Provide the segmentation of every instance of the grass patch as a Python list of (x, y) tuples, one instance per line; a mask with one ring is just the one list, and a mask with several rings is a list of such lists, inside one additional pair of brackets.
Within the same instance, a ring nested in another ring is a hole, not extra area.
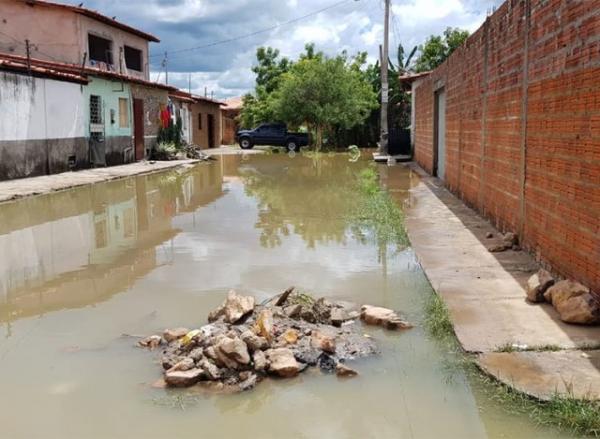
[(424, 325), (428, 333), (435, 339), (439, 341), (449, 341), (456, 342), (453, 326), (447, 306), (438, 294), (432, 293), (425, 304), (425, 310)]
[(368, 229), (372, 231), (377, 242), (381, 245), (393, 244), (400, 248), (406, 247), (409, 243), (408, 237), (404, 223), (404, 213), (388, 192), (380, 187), (377, 171), (373, 166), (362, 170), (358, 175), (357, 188), (359, 201), (355, 207), (352, 217), (354, 225), (355, 234), (362, 235), (362, 229)]
[(523, 346), (513, 343), (508, 343), (501, 346), (496, 349), (495, 352), (503, 353), (520, 352), (554, 352), (564, 350), (559, 346), (550, 344), (538, 346)]
[[(470, 378), (471, 384), (477, 387), (492, 401), (509, 413), (527, 417), (535, 423), (542, 426), (555, 428), (584, 436), (600, 437), (600, 401), (581, 400), (566, 396), (556, 395), (549, 401), (540, 401), (502, 383), (482, 372), (477, 366), (474, 357), (464, 353), (455, 335), (448, 309), (440, 296), (434, 293), (426, 300), (425, 309), (424, 326), (429, 335), (438, 342), (442, 343), (447, 353), (443, 366), (447, 381), (454, 381), (460, 372)], [(551, 351), (562, 350), (557, 346), (552, 344), (522, 349), (512, 343), (498, 348), (497, 352), (514, 352), (526, 350), (533, 351)]]

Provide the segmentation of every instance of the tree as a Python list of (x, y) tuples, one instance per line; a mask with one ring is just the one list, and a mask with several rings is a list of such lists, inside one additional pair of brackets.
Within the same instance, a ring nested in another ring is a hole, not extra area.
[(462, 45), (469, 36), (469, 31), (449, 27), (444, 31), (443, 36), (437, 36), (431, 35), (423, 45), (419, 46), (419, 56), (415, 65), (415, 70), (418, 72), (433, 70), (445, 61), (453, 51)]
[(316, 53), (307, 45), (307, 56), (303, 56), (297, 63), (293, 64), (289, 71), (282, 75), (279, 87), (275, 92), (273, 101), (275, 116), (280, 120), (294, 126), (306, 125), (316, 133), (316, 149), (320, 149), (323, 142), (323, 131), (338, 126), (345, 129), (349, 129), (365, 121), (377, 104), (376, 93), (358, 69), (352, 67), (345, 54), (330, 59), (321, 53)]

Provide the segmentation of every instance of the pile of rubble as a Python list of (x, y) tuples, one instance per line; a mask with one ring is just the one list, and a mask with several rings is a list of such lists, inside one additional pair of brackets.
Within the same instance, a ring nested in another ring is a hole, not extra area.
[(600, 300), (585, 286), (577, 282), (570, 280), (562, 280), (558, 281), (546, 270), (540, 269), (537, 273), (530, 277), (527, 284), (527, 298), (530, 302), (535, 303), (547, 302), (553, 305), (559, 314), (562, 321), (569, 323), (582, 324), (600, 324)]
[(209, 324), (194, 330), (183, 328), (165, 330), (163, 334), (150, 336), (140, 341), (138, 345), (151, 349), (162, 347), (161, 363), (165, 373), (161, 384), (173, 387), (186, 387), (199, 384), (221, 391), (235, 392), (252, 388), (261, 380), (269, 376), (286, 378), (295, 376), (310, 367), (317, 367), (324, 371), (347, 377), (357, 375), (356, 371), (346, 365), (347, 361), (376, 354), (378, 349), (373, 339), (361, 331), (360, 325), (356, 322), (359, 318), (366, 324), (379, 325), (391, 330), (411, 328), (410, 324), (402, 319), (393, 310), (366, 305), (359, 310), (356, 305), (344, 302), (332, 303), (323, 298), (316, 300), (309, 296), (290, 289), (264, 304), (256, 305), (254, 297), (238, 295), (235, 291), (231, 291), (222, 305), (208, 316)]

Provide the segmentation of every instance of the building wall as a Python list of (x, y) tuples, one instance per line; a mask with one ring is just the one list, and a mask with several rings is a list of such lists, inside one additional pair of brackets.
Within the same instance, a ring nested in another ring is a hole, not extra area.
[[(203, 149), (209, 148), (208, 131), (208, 114), (212, 115), (214, 119), (214, 131), (213, 140), (215, 148), (221, 146), (221, 114), (220, 105), (215, 103), (204, 101), (192, 104), (192, 139), (194, 144), (198, 145)], [(202, 120), (202, 124), (200, 129), (199, 116)]]
[(222, 110), (222, 143), (225, 145), (233, 145), (236, 141), (236, 134), (238, 129), (238, 125), (236, 119), (240, 112), (239, 110)]
[[(120, 73), (125, 73), (143, 79), (149, 79), (148, 54), (148, 43), (145, 39), (72, 11), (43, 6), (30, 6), (23, 2), (3, 0), (0, 10), (0, 31), (5, 35), (0, 35), (0, 51), (23, 56), (27, 54), (25, 40), (29, 39), (31, 46), (31, 56), (38, 59), (76, 64), (81, 64), (84, 58), (84, 54), (89, 51), (88, 40), (88, 32), (113, 41), (113, 69)], [(120, 50), (125, 44), (142, 51), (143, 72), (132, 70), (126, 71), (124, 63), (119, 63), (119, 56)], [(94, 66), (88, 55), (86, 65)]]
[(574, 278), (600, 291), (600, 130), (600, 17), (598, 1), (585, 0), (508, 0), (448, 60), (428, 77), (415, 83), (415, 159), (430, 173), (434, 167), (433, 129), (434, 91), (443, 86), (447, 96), (446, 119), (446, 186), (489, 218), (501, 229), (518, 232), (523, 246), (560, 274)]
[(29, 38), (31, 45), (31, 57), (51, 61), (59, 61), (80, 64), (83, 60), (83, 55), (78, 44), (79, 24), (78, 15), (71, 12), (54, 8), (35, 6), (30, 6), (23, 2), (3, 0), (0, 10), (0, 33), (0, 48), (2, 52), (25, 56), (27, 56), (25, 40)]
[(193, 144), (193, 139), (192, 135), (193, 131), (192, 122), (192, 113), (191, 108), (192, 104), (185, 102), (173, 97), (170, 97), (172, 102), (176, 117), (181, 118), (182, 124), (182, 134), (183, 140), (188, 144)]
[(144, 135), (146, 151), (150, 151), (156, 144), (157, 137), (161, 126), (160, 115), (161, 110), (166, 107), (168, 100), (168, 94), (167, 90), (139, 85), (135, 84), (131, 84), (133, 98), (142, 99), (144, 103)]
[[(66, 171), (72, 168), (83, 168), (89, 165), (85, 126), (86, 114), (83, 102), (83, 86), (79, 84), (40, 78), (9, 72), (0, 72), (0, 149), (0, 180), (33, 176)], [(75, 158), (70, 166), (69, 161)]]
[[(86, 137), (90, 137), (90, 95), (96, 95), (101, 96), (103, 107), (104, 141), (106, 157), (106, 165), (111, 166), (125, 163), (134, 160), (133, 149), (133, 131), (132, 98), (131, 88), (129, 84), (124, 82), (108, 80), (97, 77), (89, 77), (89, 84), (84, 87), (84, 91), (85, 129)], [(127, 114), (128, 127), (120, 127), (120, 111), (119, 98), (127, 99), (128, 116)], [(111, 117), (111, 111), (114, 112)]]

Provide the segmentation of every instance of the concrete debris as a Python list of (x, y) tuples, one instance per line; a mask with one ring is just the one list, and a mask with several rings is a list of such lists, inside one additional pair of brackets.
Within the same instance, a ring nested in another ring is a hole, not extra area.
[(390, 329), (407, 328), (411, 326), (391, 310), (367, 305), (362, 307), (362, 314), (357, 313), (357, 305), (343, 302), (332, 303), (323, 298), (318, 300), (290, 288), (281, 295), (265, 304), (257, 305), (253, 297), (241, 296), (231, 291), (223, 304), (208, 315), (211, 323), (196, 329), (179, 328), (165, 330), (162, 337), (155, 335), (141, 340), (138, 344), (152, 349), (165, 344), (160, 361), (163, 369), (163, 382), (166, 387), (186, 387), (198, 384), (202, 388), (212, 391), (227, 393), (252, 389), (262, 380), (272, 376), (282, 378), (294, 377), (309, 367), (317, 367), (322, 371), (344, 377), (354, 376), (358, 373), (343, 363), (358, 358), (372, 356), (379, 352), (373, 337), (365, 336), (360, 325), (351, 323), (360, 316), (367, 324), (377, 324)]
[(407, 329), (412, 328), (412, 325), (399, 317), (393, 310), (385, 308), (366, 305), (361, 307), (361, 318), (366, 324), (383, 326), (387, 329)]

